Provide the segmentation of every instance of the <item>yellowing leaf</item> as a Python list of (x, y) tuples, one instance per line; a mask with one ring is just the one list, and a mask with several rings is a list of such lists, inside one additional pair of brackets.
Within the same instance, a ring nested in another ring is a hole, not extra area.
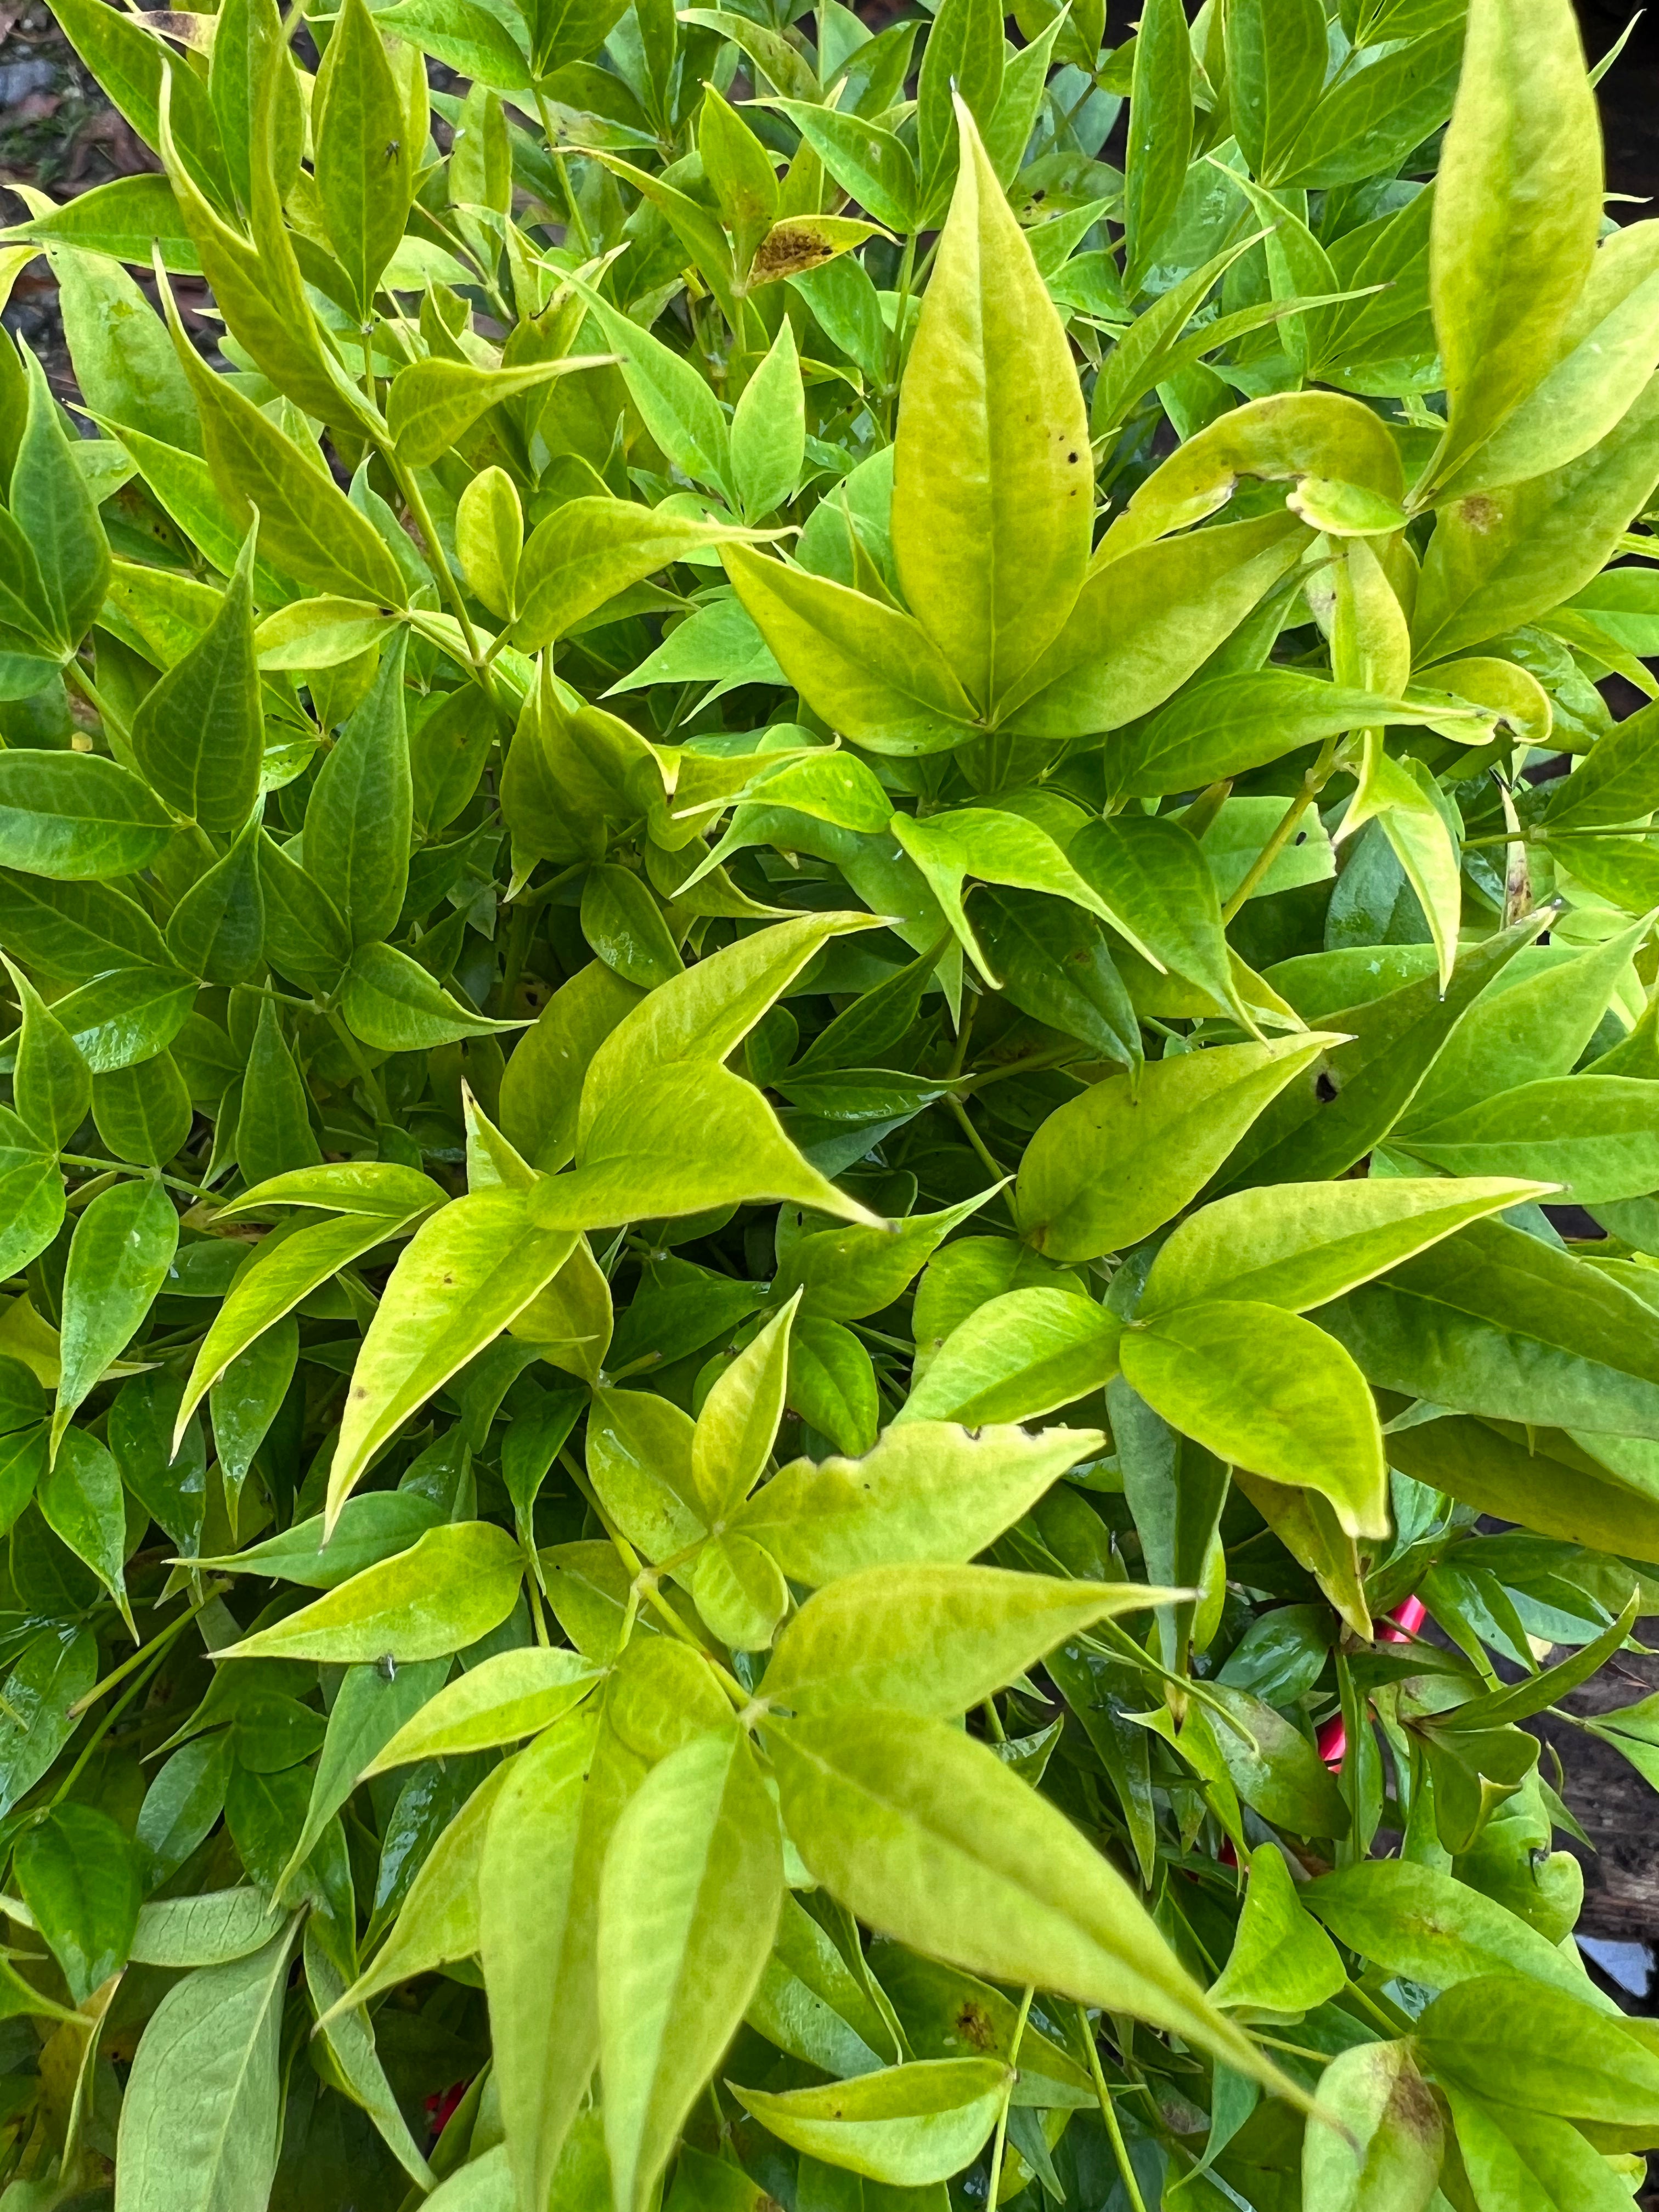
[(1135, 1243), (1188, 1205), (1223, 1164), (1234, 1146), (1275, 1097), (1335, 1040), (1319, 1032), (1258, 1044), (1224, 1046), (1148, 1063), (1137, 1089), (1126, 1074), (1099, 1083), (1046, 1118), (1026, 1150), (1015, 1193), (1018, 1216), (1028, 1239), (1047, 1256), (1062, 1261), (1090, 1259)]
[(1308, 2201), (1336, 2212), (1425, 2212), (1437, 2191), (1443, 2153), (1443, 2124), (1435, 2097), (1421, 2076), (1409, 2039), (1364, 2044), (1340, 2053), (1325, 2069), (1319, 2081), (1319, 2099), (1342, 2127), (1310, 2127), (1304, 2142), (1303, 2181)]
[(512, 368), (486, 369), (465, 362), (429, 357), (412, 363), (396, 375), (387, 398), (387, 426), (401, 459), (421, 467), (435, 461), (495, 404), (520, 396), (568, 372), (605, 366), (612, 356), (566, 357)]
[(743, 2107), (772, 2134), (803, 2154), (894, 2188), (915, 2189), (948, 2179), (972, 2160), (994, 2125), (1011, 2079), (1009, 2067), (987, 2058), (929, 2060), (864, 2075), (850, 2081), (772, 2094), (730, 2084)]
[(495, 1653), (441, 1690), (381, 1748), (359, 1779), (422, 1759), (489, 1749), (547, 1729), (582, 1700), (599, 1679), (601, 1670), (568, 1650), (532, 1648)]
[(432, 1215), (415, 1235), (387, 1284), (355, 1365), (330, 1476), (328, 1513), (331, 1526), (372, 1457), (413, 1411), (524, 1309), (566, 1261), (574, 1233), (538, 1227), (524, 1194), (499, 1188), (472, 1193)]
[(1389, 1531), (1387, 1465), (1375, 1405), (1361, 1372), (1342, 1345), (1311, 1323), (1274, 1305), (1216, 1302), (1188, 1306), (1126, 1331), (1119, 1351), (1125, 1377), (1166, 1419), (1219, 1457), (1283, 1484), (1316, 1489), (1330, 1500), (1344, 1528), (1354, 1535), (1380, 1537)]
[(1083, 582), (1090, 552), (1093, 500), (1088, 424), (1079, 383), (1062, 325), (966, 106), (957, 99), (961, 165), (904, 380), (896, 439), (892, 526), (895, 557), (906, 598), (971, 698), (984, 708), (996, 706), (1064, 625)]
[(507, 1534), (489, 1522), (471, 1521), (430, 1528), (410, 1548), (356, 1575), (309, 1605), (220, 1652), (221, 1658), (290, 1658), (342, 1664), (417, 1662), (445, 1656), (475, 1643), (507, 1619), (517, 1600), (524, 1562)]
[(1186, 1218), (1158, 1250), (1136, 1310), (1142, 1319), (1203, 1299), (1243, 1299), (1303, 1313), (1379, 1274), (1460, 1229), (1465, 1223), (1548, 1194), (1551, 1186), (1500, 1180), (1389, 1179), (1270, 1185), (1229, 1194)]
[(1060, 1643), (1103, 1619), (1170, 1601), (1175, 1594), (1133, 1583), (1069, 1582), (985, 1566), (875, 1566), (843, 1576), (811, 1598), (784, 1632), (766, 1673), (763, 1693), (776, 1706), (801, 1715), (872, 1705), (948, 1718), (963, 1712), (1015, 1678)]
[(726, 1517), (757, 1481), (771, 1452), (784, 1408), (792, 1325), (802, 1293), (799, 1291), (718, 1376), (699, 1414), (691, 1443), (691, 1474), (696, 1497), (710, 1527)]
[(1036, 1986), (1167, 2028), (1285, 2094), (1288, 2086), (1243, 2034), (1206, 2003), (1125, 1881), (1067, 1820), (1024, 1784), (989, 1749), (943, 1723), (889, 1711), (867, 1711), (767, 1724), (767, 1741), (779, 1778), (785, 1821), (810, 1870), (849, 1909), (917, 1949), (1004, 1984)]
[(600, 1888), (599, 1938), (600, 2039), (605, 2136), (619, 2212), (640, 2212), (670, 2155), (683, 2121), (757, 1990), (785, 1893), (781, 1847), (775, 1813), (745, 1737), (734, 1727), (691, 1741), (655, 1766), (622, 1814), (606, 1852)]
[(1099, 1451), (1105, 1441), (1099, 1431), (1060, 1429), (1033, 1436), (1013, 1425), (969, 1431), (944, 1424), (919, 1421), (890, 1430), (864, 1458), (793, 1462), (733, 1515), (731, 1526), (765, 1546), (790, 1579), (817, 1587), (862, 1567), (906, 1563), (959, 1563), (975, 1556), (1023, 1514), (1070, 1467)]

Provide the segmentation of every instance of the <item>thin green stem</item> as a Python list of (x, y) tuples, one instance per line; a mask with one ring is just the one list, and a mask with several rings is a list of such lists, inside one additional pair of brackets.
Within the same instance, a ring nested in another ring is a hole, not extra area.
[(994, 1158), (973, 1124), (963, 1103), (954, 1094), (947, 1094), (942, 1102), (956, 1117), (972, 1146), (988, 1171), (1000, 1182), (1006, 1181), (1006, 1171)]
[(440, 586), (456, 617), (471, 663), (473, 678), (487, 693), (490, 690), (489, 676), (459, 585), (450, 566), (418, 483), (415, 469), (399, 463), (390, 447), (382, 447), (426, 547), (428, 560), (437, 574)]
[(150, 1656), (161, 1653), (228, 1585), (216, 1581), (186, 1612), (143, 1645), (68, 1709), (70, 1718), (77, 1717), (146, 1662)]
[(1096, 2033), (1085, 2007), (1080, 2002), (1075, 2007), (1087, 2047), (1090, 2064), (1102, 2118), (1110, 2139), (1130, 2212), (1146, 2212), (1146, 2206), (1134, 2172), (1100, 2060)]
[(58, 1155), (61, 1164), (87, 1168), (100, 1175), (110, 1174), (145, 1176), (200, 1199), (208, 1194), (204, 1186), (139, 1164), (104, 1160), (90, 1156), (64, 1153)]
[(520, 1548), (525, 1557), (526, 1583), (535, 1640), (538, 1646), (545, 1649), (550, 1645), (550, 1638), (545, 1620), (539, 1586), (539, 1562), (535, 1559), (532, 1547), (521, 1540)]
[(374, 1104), (378, 1121), (389, 1124), (392, 1119), (384, 1090), (377, 1076), (364, 1057), (361, 1046), (339, 1014), (331, 1007), (325, 1017), (349, 1057)]
[(1266, 2046), (1310, 2061), (1322, 2069), (1328, 2063), (1328, 2057), (1313, 2050), (1273, 2036), (1258, 2027), (1252, 2029), (1254, 2039)]
[(1009, 1062), (969, 1074), (961, 1079), (957, 1095), (971, 1095), (997, 1083), (1029, 1072), (1065, 1066), (1072, 1061), (1085, 1060), (1091, 1056), (1089, 1047), (1068, 1045), (1033, 1051)]
[(1000, 2195), (1008, 2119), (1013, 2089), (1018, 2079), (1018, 2062), (1034, 1994), (1033, 1985), (1027, 1984), (1024, 1990), (1009, 2057), (1010, 2076), (1003, 2095), (997, 2123), (986, 2199), (988, 2212), (995, 2212)]
[(64, 664), (62, 673), (64, 678), (99, 714), (107, 733), (114, 733), (125, 744), (130, 743), (130, 730), (125, 720), (112, 709), (76, 658), (72, 656)]
[(1389, 2038), (1395, 2038), (1401, 2032), (1398, 2022), (1391, 2019), (1352, 1978), (1347, 1984), (1346, 1995), (1359, 2004), (1382, 2028)]
[(1288, 843), (1307, 807), (1317, 795), (1331, 774), (1335, 744), (1328, 740), (1317, 762), (1308, 770), (1282, 817), (1233, 895), (1224, 904), (1221, 914), (1224, 925), (1231, 922), (1261, 885), (1282, 850)]
[(167, 1646), (155, 1650), (149, 1664), (139, 1673), (94, 1729), (88, 1740), (51, 1802), (51, 1809), (54, 1809), (69, 1797), (95, 1751), (121, 1716), (148, 1686), (167, 1656)]
[(541, 86), (538, 83), (532, 87), (550, 158), (557, 170), (567, 210), (585, 258), (592, 258), (593, 246), (569, 177), (568, 149), (560, 145)]
[(963, 1066), (977, 1008), (977, 998), (969, 996), (964, 1006), (947, 1073), (953, 1079), (959, 1075)]
[[(914, 280), (916, 234), (907, 232), (902, 252), (896, 289), (896, 301), (892, 340), (890, 381), (884, 396), (890, 403), (896, 393), (902, 377), (904, 356), (904, 334)], [(890, 416), (888, 429), (891, 434)]]
[(528, 911), (532, 911), (545, 902), (567, 883), (586, 872), (590, 864), (584, 860), (560, 872), (544, 884), (523, 890), (513, 903)]

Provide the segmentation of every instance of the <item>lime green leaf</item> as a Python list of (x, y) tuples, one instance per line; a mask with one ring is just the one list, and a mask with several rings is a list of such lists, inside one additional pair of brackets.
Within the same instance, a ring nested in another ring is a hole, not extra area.
[(944, 2181), (970, 2163), (991, 2132), (1006, 2094), (1011, 2070), (1002, 2063), (981, 2057), (921, 2062), (860, 2076), (853, 2081), (773, 2094), (729, 2084), (744, 2109), (774, 2136), (811, 2157), (890, 2186), (913, 2189)]
[(957, 1421), (968, 1425), (1030, 1419), (1090, 1396), (1115, 1375), (1122, 1324), (1101, 1305), (1066, 1288), (1036, 1287), (1014, 1291), (981, 1304), (951, 1333), (913, 1389), (896, 1421)]
[(876, 752), (902, 756), (950, 750), (972, 735), (973, 704), (939, 647), (918, 621), (897, 607), (825, 577), (762, 556), (733, 542), (722, 555), (737, 594), (787, 677), (811, 707), (843, 735)]
[(1040, 1660), (1058, 1644), (1106, 1618), (1168, 1601), (1172, 1594), (1132, 1583), (1069, 1582), (982, 1566), (878, 1566), (843, 1576), (810, 1600), (783, 1632), (765, 1676), (764, 1694), (775, 1706), (802, 1715), (871, 1705), (949, 1718), (967, 1711)]
[[(394, 1219), (377, 1213), (356, 1214), (299, 1229), (286, 1237), (267, 1239), (239, 1275), (213, 1321), (195, 1360), (179, 1411), (180, 1432), (196, 1407), (236, 1358), (320, 1285), (368, 1251), (404, 1230), (417, 1214), (410, 1209)], [(419, 1205), (420, 1214), (430, 1211), (430, 1200)]]
[(1590, 270), (1600, 224), (1602, 185), (1599, 132), (1576, 21), (1567, 0), (1473, 0), (1459, 92), (1449, 127), (1435, 195), (1431, 266), (1436, 334), (1445, 368), (1451, 420), (1434, 470), (1439, 478), (1479, 447), (1542, 379)]
[(1382, 1536), (1389, 1531), (1387, 1467), (1375, 1407), (1359, 1367), (1339, 1342), (1312, 1324), (1276, 1306), (1240, 1302), (1188, 1306), (1125, 1332), (1119, 1351), (1126, 1380), (1168, 1420), (1221, 1458), (1286, 1485), (1316, 1489), (1330, 1499), (1345, 1529), (1358, 1536)]
[(363, 0), (343, 0), (316, 79), (312, 121), (317, 188), (330, 241), (349, 282), (360, 313), (366, 313), (386, 264), (403, 236), (422, 149), (407, 143), (410, 136), (403, 95), (375, 23)]
[(1621, 534), (1645, 502), (1659, 474), (1659, 396), (1650, 382), (1618, 423), (1581, 458), (1522, 483), (1450, 502), (1440, 511), (1426, 556), (1412, 625), (1413, 647), (1419, 666), (1468, 651), (1544, 615), (1591, 582), (1613, 555)]
[(394, 377), (386, 404), (387, 427), (400, 459), (416, 467), (428, 466), (451, 448), (491, 407), (538, 388), (566, 373), (605, 365), (611, 356), (568, 356), (514, 368), (484, 368), (463, 362), (429, 357), (410, 364)]
[[(803, 1316), (842, 1322), (861, 1319), (891, 1304), (948, 1236), (995, 1194), (989, 1189), (933, 1214), (915, 1214), (878, 1228), (822, 1229), (793, 1241), (781, 1258), (775, 1286), (778, 1295), (801, 1288)], [(805, 1068), (813, 1057), (810, 1051), (796, 1066)]]
[(1164, 1223), (1198, 1194), (1265, 1108), (1334, 1041), (1321, 1032), (1265, 1043), (1218, 1048), (1148, 1064), (1136, 1091), (1127, 1076), (1109, 1078), (1060, 1108), (1041, 1125), (1025, 1153), (1016, 1189), (1017, 1212), (1029, 1241), (1051, 1258), (1086, 1260), (1132, 1244)]
[[(357, 2008), (385, 1988), (477, 1953), (480, 1942), (481, 1901), (479, 1869), (491, 1815), (517, 1765), (507, 1760), (488, 1775), (444, 1828), (414, 1878), (392, 1929), (373, 1962), (334, 2003), (333, 2015)], [(331, 2016), (325, 2013), (319, 2025), (325, 2027)]]
[(975, 1432), (943, 1424), (916, 1422), (890, 1431), (862, 1460), (798, 1461), (783, 1469), (732, 1516), (732, 1526), (766, 1547), (791, 1580), (817, 1587), (862, 1567), (884, 1564), (960, 1563), (975, 1556), (1017, 1519), (1070, 1467), (1099, 1451), (1103, 1441), (1098, 1431), (1053, 1430), (1035, 1437), (1015, 1426), (983, 1428)]
[(408, 1550), (364, 1571), (307, 1606), (222, 1651), (221, 1657), (307, 1659), (345, 1665), (368, 1663), (387, 1657), (400, 1663), (443, 1657), (480, 1639), (507, 1618), (516, 1601), (524, 1563), (514, 1540), (491, 1523), (476, 1521), (431, 1528)]
[(1454, 1175), (1489, 1171), (1550, 1177), (1565, 1201), (1592, 1205), (1640, 1196), (1659, 1184), (1659, 1131), (1653, 1127), (1651, 1091), (1639, 1079), (1589, 1074), (1526, 1083), (1441, 1121), (1427, 1132), (1395, 1138), (1399, 1148)]
[(672, 2152), (681, 2125), (756, 1991), (769, 1950), (784, 1893), (782, 1855), (775, 1814), (745, 1737), (734, 1727), (689, 1742), (653, 1768), (621, 1814), (605, 1854), (599, 1906), (600, 2063), (605, 2090), (605, 2127), (617, 2204), (626, 2212), (640, 2212)]
[[(1380, 416), (1358, 401), (1334, 392), (1310, 392), (1261, 398), (1224, 415), (1187, 441), (1141, 484), (1096, 550), (1091, 573), (1098, 573), (1137, 546), (1212, 514), (1231, 497), (1243, 477), (1279, 481), (1315, 474), (1368, 489), (1393, 501), (1404, 498), (1404, 474), (1397, 447)], [(1212, 265), (1205, 290), (1221, 271)], [(1199, 304), (1202, 292), (1191, 301), (1188, 312)]]
[(1181, 693), (1111, 752), (1108, 772), (1115, 790), (1136, 797), (1190, 790), (1264, 765), (1297, 748), (1375, 724), (1456, 727), (1462, 717), (1473, 743), (1481, 735), (1482, 718), (1460, 702), (1401, 700), (1335, 684), (1290, 669), (1270, 668), (1200, 680)]
[(698, 1415), (690, 1450), (693, 1491), (710, 1528), (726, 1518), (756, 1485), (769, 1458), (784, 1408), (792, 1326), (802, 1295), (799, 1291), (717, 1377)]
[(1389, 1269), (1476, 1218), (1549, 1194), (1551, 1186), (1511, 1181), (1387, 1180), (1271, 1185), (1219, 1200), (1184, 1221), (1158, 1251), (1136, 1310), (1142, 1319), (1203, 1299), (1243, 1299), (1303, 1313)]
[(1021, 736), (1054, 738), (1115, 729), (1158, 708), (1196, 672), (1300, 557), (1308, 542), (1297, 519), (1281, 512), (1140, 546), (1089, 575), (1065, 627), (1027, 672), (1004, 706), (1005, 726)]
[(599, 1678), (599, 1670), (571, 1651), (533, 1648), (497, 1653), (441, 1690), (377, 1753), (359, 1779), (418, 1760), (494, 1748), (548, 1728), (580, 1702)]
[(371, 521), (338, 489), (317, 456), (307, 458), (253, 403), (203, 364), (174, 318), (174, 339), (201, 416), (204, 448), (213, 477), (240, 531), (250, 529), (256, 510), (266, 557), (318, 592), (395, 609), (405, 604), (407, 593), (399, 567)]
[(1320, 1878), (1298, 1893), (1306, 1906), (1343, 1944), (1388, 1971), (1442, 1990), (1492, 1974), (1512, 1972), (1607, 2011), (1611, 2002), (1589, 1986), (1580, 1969), (1536, 1929), (1501, 1905), (1437, 1867), (1396, 1860), (1370, 1860)]
[(1348, 1032), (1351, 1038), (1304, 1069), (1301, 1079), (1287, 1086), (1243, 1138), (1228, 1166), (1226, 1180), (1234, 1182), (1338, 1177), (1380, 1142), (1410, 1106), (1437, 1056), (1480, 995), (1540, 932), (1540, 916), (1536, 914), (1462, 953), (1444, 994), (1433, 971), (1328, 1018), (1334, 1030)]
[(1425, 2212), (1437, 2192), (1443, 2147), (1443, 2122), (1433, 2094), (1419, 2071), (1409, 2039), (1364, 2044), (1338, 2055), (1320, 2075), (1319, 2100), (1347, 2133), (1319, 2125), (1308, 2130), (1304, 2146), (1303, 2185), (1310, 2202), (1341, 2212)]
[(1121, 1875), (1058, 1811), (1020, 1781), (991, 1750), (942, 1722), (868, 1710), (784, 1723), (772, 1717), (765, 1729), (789, 1831), (811, 1871), (848, 1908), (921, 1952), (1015, 1987), (1029, 1984), (1161, 2025), (1285, 2094), (1283, 2081), (1238, 2030), (1206, 2003)]
[(1243, 2020), (1298, 2015), (1322, 2004), (1341, 1990), (1347, 1978), (1334, 1943), (1304, 1908), (1279, 1846), (1268, 1843), (1258, 1845), (1250, 1856), (1249, 1887), (1233, 1945), (1221, 1973), (1209, 1990), (1210, 2002)]
[(353, 953), (340, 988), (340, 1010), (353, 1034), (374, 1049), (389, 1053), (420, 1051), (519, 1027), (518, 1023), (485, 1018), (463, 1005), (410, 956), (382, 942), (366, 942)]
[(1580, 1998), (1505, 1972), (1464, 1981), (1437, 1996), (1416, 2023), (1422, 2055), (1437, 2073), (1504, 2107), (1583, 2122), (1650, 2127), (1659, 2119), (1659, 2056), (1627, 2030), (1623, 2020), (1592, 2008), (1593, 1991)]
[[(805, 396), (792, 326), (786, 316), (781, 323), (775, 341), (739, 397), (732, 425), (731, 464), (734, 492), (745, 519), (755, 523), (780, 508), (793, 495), (804, 461), (805, 434)], [(705, 103), (705, 118), (719, 95), (711, 93)]]
[(1574, 2126), (1540, 2113), (1480, 2101), (1459, 2083), (1443, 2084), (1464, 2172), (1481, 2203), (1534, 2206), (1560, 2212), (1569, 2206), (1584, 2208), (1584, 2212), (1622, 2212), (1628, 2200), (1622, 2178)]
[(765, 1650), (789, 1607), (789, 1592), (783, 1576), (770, 1555), (748, 1536), (735, 1532), (714, 1537), (699, 1550), (691, 1583), (692, 1597), (701, 1618), (717, 1638), (733, 1650)]
[(387, 1284), (356, 1359), (330, 1475), (328, 1516), (331, 1526), (373, 1456), (416, 1408), (522, 1311), (568, 1258), (573, 1234), (537, 1226), (523, 1193), (498, 1188), (475, 1192), (441, 1209), (418, 1228)]
[(544, 1181), (527, 1200), (531, 1218), (545, 1228), (584, 1229), (639, 1219), (695, 1214), (725, 1206), (768, 1200), (792, 1202), (855, 1221), (872, 1222), (870, 1212), (813, 1169), (788, 1138), (761, 1092), (723, 1067), (697, 1064), (661, 1066), (635, 1079), (626, 1097), (600, 1111), (580, 1140), (577, 1165), (567, 1174)]
[(1064, 330), (963, 100), (957, 100), (962, 164), (902, 386), (896, 447), (892, 527), (895, 557), (906, 598), (969, 696), (982, 707), (995, 707), (1061, 629), (1082, 585), (1089, 557), (1092, 505), (1088, 428), (1081, 390)]
[(526, 653), (538, 652), (621, 592), (692, 554), (741, 544), (757, 536), (736, 526), (651, 508), (611, 497), (571, 499), (537, 526), (523, 551), (514, 583), (518, 613), (512, 634), (514, 645)]
[(236, 1553), (199, 1559), (199, 1566), (220, 1571), (266, 1575), (317, 1589), (331, 1589), (373, 1565), (410, 1547), (442, 1517), (434, 1502), (417, 1492), (368, 1492), (349, 1500), (331, 1535), (325, 1536), (322, 1515), (309, 1516), (282, 1532)]
[(1011, 811), (975, 806), (916, 819), (896, 813), (890, 825), (897, 843), (918, 866), (968, 953), (995, 988), (986, 953), (966, 914), (962, 887), (967, 877), (1064, 898), (1116, 927), (1144, 951), (1132, 926), (1070, 862), (1053, 837), (1041, 825)]
[(598, 2050), (593, 1954), (596, 1879), (605, 1841), (627, 1796), (644, 1773), (644, 1763), (627, 1752), (590, 1705), (548, 1730), (510, 1765), (484, 1834), (477, 1886), (479, 1942), (490, 2008), (495, 2078), (499, 2087), (507, 2154), (521, 2202), (545, 2203), (565, 2136), (586, 2090)]

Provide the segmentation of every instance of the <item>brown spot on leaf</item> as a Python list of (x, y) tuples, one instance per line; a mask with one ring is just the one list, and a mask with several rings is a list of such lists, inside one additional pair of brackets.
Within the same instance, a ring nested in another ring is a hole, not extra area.
[(964, 2040), (977, 2051), (982, 2051), (996, 2048), (995, 2028), (983, 2008), (972, 1999), (963, 2003), (956, 2018), (955, 2025)]
[(750, 280), (752, 288), (811, 270), (834, 257), (834, 249), (827, 240), (807, 227), (786, 222), (775, 225), (756, 252)]
[(1499, 512), (1497, 503), (1491, 498), (1480, 495), (1472, 495), (1459, 503), (1460, 518), (1469, 529), (1484, 533), (1490, 531), (1499, 519)]

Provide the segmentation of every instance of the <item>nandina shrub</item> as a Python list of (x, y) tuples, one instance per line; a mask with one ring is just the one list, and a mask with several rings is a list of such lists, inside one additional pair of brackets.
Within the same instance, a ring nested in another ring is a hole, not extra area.
[[(4, 2201), (162, 2212), (434, 2204), (458, 2212), (933, 2212), (1005, 2202), (1127, 2212), (1546, 2212), (1621, 2203), (1659, 2135), (1659, 2045), (1598, 1994), (1578, 1961), (1571, 1784), (1528, 1731), (1659, 1609), (1659, 1065), (1653, 1006), (1659, 709), (1613, 719), (1610, 678), (1652, 695), (1659, 589), (1644, 520), (1659, 477), (1659, 224), (1607, 218), (1593, 94), (1565, 0), (1157, 1), (1111, 49), (1099, 0), (1003, 19), (975, 0), (870, 34), (847, 7), (416, 0), (280, 21), (271, 0), (154, 17), (60, 0), (63, 27), (161, 166), (58, 206), (33, 195), (0, 270), (49, 259), (80, 393), (66, 414), (33, 360), (0, 339), (0, 930), (15, 1008), (0, 1147), (0, 1521), (9, 1534), (0, 1756), (5, 1851)], [(1593, 1725), (1656, 1776), (1659, 1718), (1636, 1704)]]

